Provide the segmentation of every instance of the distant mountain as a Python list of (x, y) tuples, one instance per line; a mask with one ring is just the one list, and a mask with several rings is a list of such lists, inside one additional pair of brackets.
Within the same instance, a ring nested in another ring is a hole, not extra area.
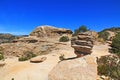
[(9, 43), (13, 41), (15, 39), (20, 39), (18, 38), (29, 36), (27, 35), (20, 35), (18, 36), (7, 33), (0, 33), (0, 43)]

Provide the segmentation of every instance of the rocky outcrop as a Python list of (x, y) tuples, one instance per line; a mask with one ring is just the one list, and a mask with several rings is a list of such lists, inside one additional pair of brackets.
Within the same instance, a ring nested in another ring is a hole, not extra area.
[(22, 38), (13, 40), (12, 42), (14, 43), (19, 42), (30, 43), (34, 43), (38, 42), (38, 40), (30, 37), (24, 37)]
[(30, 59), (30, 62), (33, 63), (38, 63), (43, 62), (48, 58), (46, 57), (38, 57), (40, 56)]
[(96, 80), (97, 78), (97, 66), (95, 57), (91, 56), (92, 55), (88, 55), (83, 57), (70, 60), (63, 61), (56, 65), (49, 74), (48, 79), (49, 80)]
[(85, 33), (80, 33), (76, 36), (78, 37), (73, 37), (71, 41), (71, 46), (74, 48), (75, 52), (75, 53), (77, 56), (78, 57), (92, 53), (92, 50), (91, 52), (93, 45), (94, 39), (92, 35), (91, 36), (90, 32), (83, 32)]
[(57, 28), (50, 26), (40, 26), (38, 27), (30, 33), (30, 36), (43, 37), (47, 37), (51, 38), (49, 37), (53, 38), (65, 35), (70, 36), (72, 35), (72, 31), (71, 30), (67, 30), (62, 28)]
[(0, 67), (3, 67), (6, 63), (2, 61), (0, 61)]

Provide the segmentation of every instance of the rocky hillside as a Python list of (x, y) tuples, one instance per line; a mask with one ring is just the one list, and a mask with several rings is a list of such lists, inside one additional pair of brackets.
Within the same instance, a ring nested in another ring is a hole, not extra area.
[(111, 27), (113, 28), (108, 28), (103, 30), (98, 33), (100, 38), (102, 38), (106, 41), (107, 39), (107, 41), (111, 41), (116, 34), (116, 33), (120, 32), (120, 27)]
[[(58, 45), (62, 43), (59, 43), (59, 40), (61, 36), (66, 36), (71, 37), (72, 35), (72, 31), (70, 30), (59, 28), (57, 28), (49, 26), (40, 26), (36, 28), (36, 29), (31, 32), (29, 36), (18, 36), (20, 37), (13, 36), (15, 37), (11, 39), (12, 36), (13, 37), (12, 35), (6, 35), (8, 36), (7, 39), (10, 39), (11, 43), (9, 43), (1, 44), (0, 47), (2, 47), (3, 50), (4, 48), (3, 52), (5, 56), (15, 56), (20, 57), (24, 55), (25, 55), (26, 50), (28, 53), (28, 51), (33, 53), (37, 55), (49, 54), (47, 53), (51, 51), (54, 49), (58, 49), (57, 46), (60, 46)], [(3, 39), (5, 38), (0, 37)]]
[(72, 35), (72, 31), (70, 30), (65, 29), (61, 28), (56, 28), (52, 26), (40, 26), (38, 27), (30, 33), (30, 36), (34, 36), (43, 38), (44, 37), (54, 38), (66, 35), (67, 36), (71, 36)]

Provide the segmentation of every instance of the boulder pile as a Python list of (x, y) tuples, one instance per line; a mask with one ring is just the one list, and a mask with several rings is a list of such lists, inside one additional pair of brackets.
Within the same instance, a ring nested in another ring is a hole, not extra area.
[(91, 51), (93, 47), (93, 43), (94, 41), (93, 36), (89, 33), (91, 32), (82, 32), (84, 33), (79, 33), (77, 36), (72, 38), (71, 41), (71, 45), (74, 49), (75, 51), (75, 55), (76, 53), (77, 57), (79, 57), (92, 53), (92, 51)]

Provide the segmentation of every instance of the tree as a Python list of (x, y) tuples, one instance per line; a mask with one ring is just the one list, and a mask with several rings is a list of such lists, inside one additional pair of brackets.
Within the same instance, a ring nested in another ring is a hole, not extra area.
[(81, 32), (85, 32), (88, 31), (87, 27), (83, 25), (81, 26), (77, 29), (75, 29), (73, 36), (75, 36), (79, 33)]

